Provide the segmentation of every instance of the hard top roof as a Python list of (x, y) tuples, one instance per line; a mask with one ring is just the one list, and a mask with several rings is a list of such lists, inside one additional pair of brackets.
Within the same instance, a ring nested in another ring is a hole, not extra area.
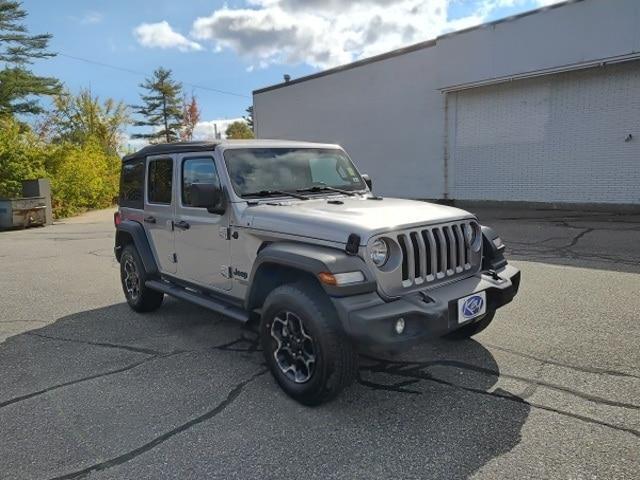
[(253, 148), (265, 148), (269, 147), (274, 148), (340, 148), (334, 144), (284, 140), (254, 139), (248, 139), (246, 140), (224, 140), (208, 141), (180, 142), (168, 144), (157, 144), (147, 146), (123, 158), (125, 162), (136, 159), (165, 154), (178, 153), (184, 153), (206, 151), (213, 151), (219, 146), (226, 148), (228, 147)]
[(146, 146), (134, 153), (127, 155), (123, 158), (123, 161), (128, 161), (149, 156), (165, 154), (198, 151), (208, 151), (216, 149), (214, 148), (221, 142), (208, 142), (182, 142), (167, 144), (167, 143), (151, 145)]

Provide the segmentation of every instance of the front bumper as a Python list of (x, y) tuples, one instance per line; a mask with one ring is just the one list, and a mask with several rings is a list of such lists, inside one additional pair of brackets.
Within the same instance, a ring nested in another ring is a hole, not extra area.
[[(332, 298), (345, 330), (359, 349), (367, 351), (402, 351), (428, 338), (441, 336), (467, 324), (479, 321), (481, 317), (459, 325), (457, 315), (457, 299), (482, 291), (486, 291), (487, 305), (487, 312), (494, 310), (510, 302), (517, 293), (520, 281), (520, 270), (510, 265), (506, 265), (493, 276), (487, 271), (480, 272), (473, 276), (435, 289), (416, 292), (396, 300), (387, 302), (374, 292), (362, 295), (340, 298)], [(405, 331), (401, 334), (397, 334), (394, 329), (395, 322), (402, 317), (405, 321)]]

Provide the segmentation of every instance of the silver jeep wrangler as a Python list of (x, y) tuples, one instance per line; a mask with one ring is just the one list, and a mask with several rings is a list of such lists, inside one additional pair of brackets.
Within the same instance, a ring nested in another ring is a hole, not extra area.
[(370, 178), (359, 173), (343, 149), (335, 145), (283, 141), (255, 140), (168, 144), (149, 146), (123, 159), (119, 210), (116, 214), (115, 256), (120, 261), (122, 286), (129, 306), (140, 313), (159, 308), (165, 294), (186, 300), (241, 322), (258, 322), (260, 342), (272, 374), (286, 393), (303, 404), (317, 405), (334, 397), (356, 377), (359, 351), (399, 352), (429, 337), (445, 335), (454, 338), (468, 338), (489, 326), (497, 309), (512, 300), (518, 291), (520, 272), (504, 260), (502, 239), (491, 229), (480, 225), (474, 215), (456, 208), (423, 202), (381, 197), (372, 193)]

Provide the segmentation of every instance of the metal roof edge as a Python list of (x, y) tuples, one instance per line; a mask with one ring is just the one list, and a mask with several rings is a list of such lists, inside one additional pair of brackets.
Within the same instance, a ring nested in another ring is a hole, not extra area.
[(443, 34), (433, 39), (421, 42), (343, 65), (294, 79), (258, 89), (254, 90), (251, 94), (255, 95), (297, 84), (359, 67), (416, 51), (432, 47), (436, 45), (439, 40), (481, 29), (516, 20), (543, 12), (566, 6), (571, 4), (580, 3), (586, 0), (566, 0), (561, 2), (546, 6), (544, 6), (514, 15), (449, 33)]
[(339, 72), (355, 68), (405, 54), (415, 51), (435, 46), (436, 39), (430, 40), (404, 47), (371, 57), (347, 64), (343, 65), (305, 76), (290, 80), (289, 82), (284, 82), (259, 89), (253, 91), (253, 95), (258, 94), (292, 85)]
[(582, 2), (586, 0), (565, 0), (563, 1), (549, 5), (540, 7), (517, 14), (495, 20), (470, 27), (464, 29), (443, 34), (437, 37), (437, 40), (444, 39), (457, 35), (467, 33), (471, 31), (482, 29), (500, 24), (517, 20), (526, 17), (572, 4)]

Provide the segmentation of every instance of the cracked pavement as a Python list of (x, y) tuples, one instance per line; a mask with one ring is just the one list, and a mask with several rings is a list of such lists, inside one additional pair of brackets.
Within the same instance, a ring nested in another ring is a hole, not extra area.
[(513, 303), (499, 311), (493, 324), (474, 340), (459, 342), (435, 340), (394, 358), (362, 356), (357, 383), (333, 402), (318, 408), (306, 408), (288, 399), (265, 370), (254, 330), (171, 298), (153, 315), (134, 314), (125, 304), (119, 283), (118, 266), (112, 255), (113, 233), (111, 211), (94, 212), (41, 229), (1, 232), (0, 319), (0, 479), (314, 478), (501, 478), (632, 479), (640, 469), (640, 314), (640, 215), (563, 211), (478, 209), (479, 220), (494, 227), (504, 239), (511, 259), (523, 272), (521, 292)]

